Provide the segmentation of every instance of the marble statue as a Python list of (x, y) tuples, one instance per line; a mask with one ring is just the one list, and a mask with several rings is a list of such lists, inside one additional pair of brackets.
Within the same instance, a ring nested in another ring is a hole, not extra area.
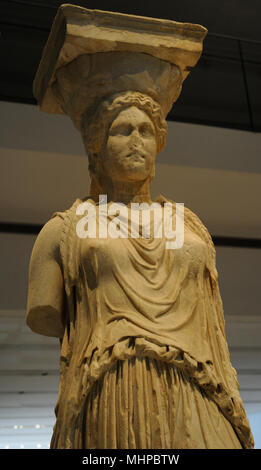
[[(91, 10), (63, 4), (56, 17), (34, 83), (34, 92), (43, 111), (67, 114), (81, 133), (89, 159), (90, 193), (84, 200), (79, 198), (65, 212), (56, 212), (39, 233), (33, 249), (30, 264), (27, 315), (27, 323), (34, 332), (60, 338), (61, 346), (59, 395), (55, 411), (57, 417), (50, 448), (77, 449), (194, 449), (253, 448), (253, 438), (240, 395), (236, 372), (231, 364), (225, 333), (223, 308), (219, 292), (214, 245), (206, 227), (189, 208), (184, 208), (184, 244), (178, 249), (166, 249), (166, 237), (131, 237), (128, 224), (132, 204), (147, 203), (147, 209), (141, 206), (141, 215), (155, 203), (161, 208), (167, 202), (171, 203), (173, 223), (175, 227), (176, 203), (163, 196), (151, 201), (150, 183), (155, 173), (155, 159), (165, 145), (167, 129), (166, 117), (180, 93), (183, 81), (200, 56), (206, 30), (202, 26)], [(106, 209), (106, 224), (114, 219), (109, 209), (115, 202), (126, 206), (128, 237), (79, 237), (75, 228), (81, 217), (77, 208), (87, 201), (95, 214)], [(103, 205), (99, 198), (101, 194), (108, 198)]]

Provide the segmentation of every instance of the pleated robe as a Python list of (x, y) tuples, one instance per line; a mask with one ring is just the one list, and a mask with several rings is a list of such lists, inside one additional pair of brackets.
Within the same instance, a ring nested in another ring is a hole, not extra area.
[[(253, 437), (240, 395), (236, 372), (232, 366), (225, 335), (224, 314), (218, 286), (214, 246), (207, 230), (195, 214), (185, 207), (185, 227), (183, 248), (167, 251), (165, 238), (102, 238), (97, 237), (81, 239), (76, 235), (76, 226), (80, 218), (76, 210), (83, 201), (78, 198), (69, 210), (53, 215), (63, 219), (60, 247), (66, 296), (65, 331), (61, 347), (61, 371), (59, 393), (56, 409), (57, 418), (51, 443), (51, 448), (221, 448), (253, 448)], [(100, 207), (87, 197), (98, 213)], [(158, 201), (162, 206), (167, 200), (161, 196)], [(173, 203), (173, 222), (175, 218), (175, 203)], [(107, 214), (106, 219), (108, 223), (113, 219)]]

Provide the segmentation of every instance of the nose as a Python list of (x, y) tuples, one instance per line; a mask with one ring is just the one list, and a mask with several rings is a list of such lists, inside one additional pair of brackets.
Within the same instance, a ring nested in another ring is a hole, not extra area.
[(131, 141), (133, 144), (140, 143), (141, 141), (141, 136), (138, 129), (134, 128), (136, 129), (133, 129), (130, 135)]

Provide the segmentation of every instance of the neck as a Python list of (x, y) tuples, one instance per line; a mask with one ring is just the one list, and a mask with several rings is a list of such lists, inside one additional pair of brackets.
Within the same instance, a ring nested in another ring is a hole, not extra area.
[(150, 187), (150, 183), (149, 179), (144, 181), (134, 182), (130, 182), (116, 181), (108, 180), (102, 184), (103, 185), (99, 184), (95, 177), (92, 177), (91, 182), (90, 192), (90, 196), (97, 202), (99, 201), (99, 194), (106, 194), (108, 203), (109, 201), (117, 202), (121, 202), (127, 205), (133, 202), (138, 203), (146, 202), (151, 203)]

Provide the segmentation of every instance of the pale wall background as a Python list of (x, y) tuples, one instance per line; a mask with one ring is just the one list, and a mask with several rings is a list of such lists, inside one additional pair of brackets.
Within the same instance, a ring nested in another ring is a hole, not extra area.
[[(170, 122), (167, 147), (158, 158), (155, 180), (152, 187), (153, 196), (160, 193), (178, 202), (183, 202), (199, 216), (213, 235), (261, 238), (261, 135), (248, 132), (187, 124)], [(50, 440), (54, 418), (53, 410), (57, 396), (59, 373), (59, 349), (58, 340), (37, 335), (31, 332), (25, 323), (28, 265), (35, 237), (31, 235), (0, 233), (0, 414), (0, 448), (47, 448)], [(0, 102), (0, 222), (45, 223), (54, 211), (67, 209), (76, 198), (87, 195), (89, 186), (88, 163), (79, 135), (67, 117), (42, 114), (35, 106)], [(226, 323), (226, 328), (232, 362), (238, 373), (242, 396), (253, 430), (257, 448), (261, 448), (261, 284), (261, 249), (217, 247), (217, 262)]]

